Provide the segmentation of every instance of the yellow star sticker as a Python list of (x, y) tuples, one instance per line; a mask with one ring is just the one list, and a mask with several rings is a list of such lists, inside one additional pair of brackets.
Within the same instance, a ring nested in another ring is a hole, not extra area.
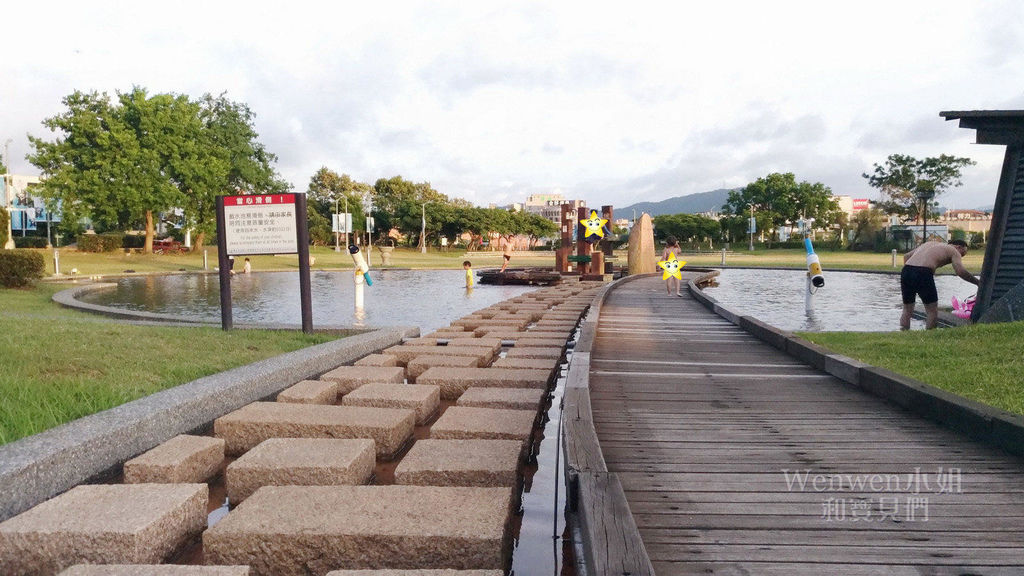
[(686, 263), (686, 261), (681, 261), (677, 260), (674, 253), (670, 253), (669, 260), (659, 261), (658, 264), (664, 270), (663, 275), (663, 280), (673, 277), (681, 280), (681, 269)]
[(607, 219), (603, 219), (599, 217), (596, 211), (592, 210), (589, 219), (580, 220), (580, 223), (586, 227), (585, 239), (591, 235), (594, 234), (602, 238), (604, 234), (603, 227), (608, 221)]

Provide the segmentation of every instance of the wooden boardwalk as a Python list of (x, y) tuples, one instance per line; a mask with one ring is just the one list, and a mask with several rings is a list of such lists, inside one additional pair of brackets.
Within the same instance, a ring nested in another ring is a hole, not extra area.
[(1017, 575), (1024, 574), (1024, 461), (975, 442), (884, 403), (757, 340), (688, 297), (669, 297), (659, 277), (638, 279), (612, 289), (601, 310), (590, 360), (590, 390), (594, 424), (608, 470), (619, 478), (656, 574), (845, 575)]

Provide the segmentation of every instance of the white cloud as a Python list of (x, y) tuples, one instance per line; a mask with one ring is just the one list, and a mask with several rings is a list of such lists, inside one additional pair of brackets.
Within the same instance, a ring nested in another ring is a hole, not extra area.
[(40, 121), (61, 111), (60, 99), (74, 90), (124, 91), (137, 84), (155, 92), (227, 94), (254, 110), (262, 142), (279, 157), (279, 171), (300, 190), (321, 165), (369, 182), (398, 174), (431, 183), (442, 192), (481, 204), (522, 200), (528, 193), (560, 189), (596, 205), (628, 203), (745, 184), (772, 171), (793, 171), (800, 180), (822, 181), (838, 193), (866, 195), (862, 173), (891, 153), (967, 155), (980, 162), (965, 172), (965, 186), (952, 194), (959, 206), (991, 203), (1002, 155), (1001, 147), (971, 145), (973, 134), (939, 118), (940, 110), (1023, 107), (1024, 94), (1015, 78), (1022, 64), (1022, 11), (1013, 1), (966, 3), (943, 0), (923, 4), (870, 1), (840, 4), (805, 1), (688, 3), (650, 2), (417, 2), (350, 3), (186, 2), (181, 5), (60, 2), (19, 3), (6, 9), (8, 21), (36, 24), (7, 27), (6, 57), (0, 59), (0, 124), (11, 139), (15, 170), (33, 171), (22, 158), (28, 150), (25, 132), (44, 136)]

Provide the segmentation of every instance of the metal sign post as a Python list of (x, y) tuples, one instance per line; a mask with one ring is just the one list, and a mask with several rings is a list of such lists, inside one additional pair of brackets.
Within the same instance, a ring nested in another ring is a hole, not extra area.
[(312, 333), (311, 291), (306, 196), (302, 194), (217, 196), (217, 225), (222, 329), (232, 330), (231, 293), (231, 257), (264, 254), (297, 254), (299, 258), (300, 296), (303, 332)]

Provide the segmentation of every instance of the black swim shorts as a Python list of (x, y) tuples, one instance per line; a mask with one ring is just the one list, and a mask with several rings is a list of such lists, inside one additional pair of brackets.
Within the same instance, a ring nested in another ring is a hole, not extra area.
[(509, 261), (511, 257), (510, 255), (504, 254), (503, 257), (505, 261)]
[(915, 296), (920, 295), (921, 299), (924, 304), (929, 304), (936, 303), (938, 299), (937, 291), (934, 279), (934, 272), (931, 268), (916, 266), (910, 266), (908, 265), (903, 267), (901, 274), (901, 285), (902, 299), (904, 304), (911, 304), (915, 302)]

